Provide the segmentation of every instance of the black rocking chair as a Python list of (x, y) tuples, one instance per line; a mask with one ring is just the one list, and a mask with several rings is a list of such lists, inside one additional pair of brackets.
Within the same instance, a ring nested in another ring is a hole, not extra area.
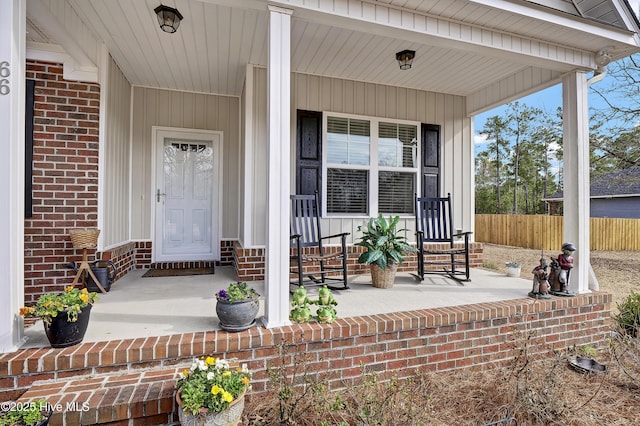
[[(290, 286), (321, 286), (326, 285), (333, 290), (348, 289), (347, 272), (347, 261), (346, 238), (350, 233), (343, 233), (323, 237), (321, 233), (321, 225), (318, 198), (318, 192), (313, 195), (290, 195), (291, 202), (290, 237), (293, 252), (291, 257), (290, 274), (291, 272)], [(341, 246), (328, 248), (323, 246), (331, 238), (341, 238)], [(329, 285), (337, 283), (343, 285), (340, 287)]]
[[(423, 281), (425, 274), (435, 274), (446, 275), (458, 281), (470, 281), (469, 254), (469, 237), (472, 232), (463, 232), (455, 233), (452, 224), (451, 195), (449, 194), (444, 198), (416, 197), (416, 226), (418, 257), (418, 273), (415, 277)], [(463, 245), (454, 243), (454, 238), (464, 238)], [(447, 243), (449, 247), (436, 246), (430, 243)]]

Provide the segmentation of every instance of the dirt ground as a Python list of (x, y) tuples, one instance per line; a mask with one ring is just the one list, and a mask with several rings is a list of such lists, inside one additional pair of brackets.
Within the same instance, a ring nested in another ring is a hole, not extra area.
[[(621, 301), (632, 291), (640, 292), (640, 252), (634, 251), (591, 251), (591, 263), (601, 290), (609, 292), (613, 295), (612, 311), (616, 312), (616, 304)], [(533, 279), (532, 270), (537, 265), (542, 254), (540, 250), (527, 249), (489, 244), (484, 244), (484, 264), (485, 268), (505, 271), (505, 263), (512, 261), (521, 263), (521, 277)], [(555, 252), (545, 252), (544, 257), (556, 256), (560, 254), (560, 249)]]

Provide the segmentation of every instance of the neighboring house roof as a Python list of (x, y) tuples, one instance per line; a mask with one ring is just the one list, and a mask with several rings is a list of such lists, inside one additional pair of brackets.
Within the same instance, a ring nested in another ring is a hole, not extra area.
[(626, 28), (624, 15), (632, 17), (637, 22), (637, 18), (628, 1), (624, 0), (620, 3), (620, 9), (613, 2), (606, 0), (527, 0), (528, 2), (558, 10), (571, 15), (588, 19), (621, 28)]
[[(591, 198), (600, 198), (630, 196), (640, 196), (640, 166), (635, 166), (626, 169), (601, 175), (593, 178), (590, 187), (590, 194)], [(545, 198), (545, 201), (558, 201), (563, 199), (563, 193), (562, 191)]]

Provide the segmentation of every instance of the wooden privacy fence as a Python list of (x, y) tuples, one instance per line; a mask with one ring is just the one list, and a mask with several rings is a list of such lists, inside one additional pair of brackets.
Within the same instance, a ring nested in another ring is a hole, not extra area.
[[(500, 245), (537, 249), (552, 250), (559, 250), (563, 243), (563, 216), (535, 215), (503, 215), (475, 214), (475, 241)], [(590, 218), (590, 250), (609, 250), (636, 251), (640, 250), (640, 219), (594, 218)]]

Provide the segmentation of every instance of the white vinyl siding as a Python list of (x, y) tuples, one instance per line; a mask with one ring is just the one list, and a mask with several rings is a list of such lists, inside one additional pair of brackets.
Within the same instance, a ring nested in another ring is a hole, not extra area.
[[(404, 120), (441, 126), (441, 157), (442, 171), (440, 193), (451, 193), (454, 201), (454, 221), (456, 228), (473, 231), (474, 222), (473, 187), (473, 131), (471, 118), (466, 115), (466, 102), (464, 97), (426, 91), (298, 73), (292, 73), (292, 148), (295, 146), (295, 110), (323, 111), (367, 117), (383, 117), (385, 122)], [(264, 247), (267, 229), (264, 225), (265, 197), (267, 184), (265, 154), (268, 141), (266, 135), (267, 100), (266, 68), (254, 67), (253, 134), (247, 136), (253, 138), (252, 168), (254, 166), (251, 214), (255, 218), (251, 232), (253, 236), (251, 247)], [(353, 244), (361, 234), (356, 229), (366, 221), (362, 216), (322, 217), (324, 233), (328, 235), (349, 231), (348, 243)], [(402, 215), (399, 227), (408, 230), (403, 234), (411, 241), (415, 241), (415, 226), (413, 217)], [(291, 176), (295, 177), (295, 147), (291, 152)], [(291, 181), (291, 193), (295, 191), (295, 181)]]
[(100, 224), (102, 244), (104, 248), (112, 247), (128, 241), (130, 232), (129, 225), (130, 203), (129, 193), (131, 176), (130, 165), (131, 140), (130, 134), (131, 98), (132, 87), (114, 60), (109, 55), (107, 89), (105, 93), (104, 141), (101, 154), (104, 159), (101, 164), (103, 168), (100, 174), (101, 184)]

